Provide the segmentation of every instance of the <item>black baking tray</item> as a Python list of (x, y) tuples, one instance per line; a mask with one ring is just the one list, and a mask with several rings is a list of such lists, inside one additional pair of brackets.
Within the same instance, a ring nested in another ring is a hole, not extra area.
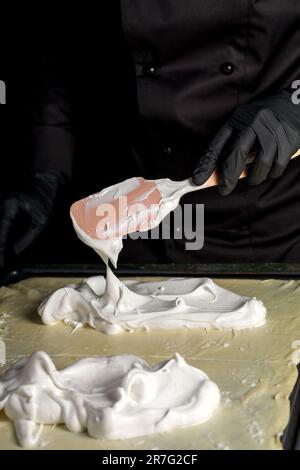
[[(193, 276), (229, 278), (246, 278), (265, 279), (269, 278), (286, 279), (300, 279), (300, 264), (268, 263), (224, 264), (226, 263), (213, 264), (193, 263), (179, 263), (157, 264), (146, 263), (148, 264), (120, 264), (118, 267), (118, 275), (123, 276)], [(50, 276), (73, 277), (88, 276), (105, 273), (105, 267), (103, 263), (97, 264), (75, 264), (27, 265), (15, 268), (0, 274), (0, 285), (10, 283), (17, 282), (22, 279), (34, 276)]]
[[(146, 264), (136, 265), (132, 264), (122, 265), (118, 267), (118, 276), (197, 276), (218, 278), (224, 278), (265, 279), (269, 278), (282, 279), (300, 279), (300, 264), (294, 264), (272, 263), (262, 264), (251, 263), (247, 264)], [(105, 269), (103, 265), (93, 264), (82, 264), (80, 265), (40, 265), (17, 267), (0, 275), (0, 285), (6, 285), (17, 282), (30, 277), (85, 277), (104, 273)], [(281, 438), (284, 450), (300, 450), (300, 366), (298, 366), (298, 378), (290, 398), (290, 419), (288, 425)]]

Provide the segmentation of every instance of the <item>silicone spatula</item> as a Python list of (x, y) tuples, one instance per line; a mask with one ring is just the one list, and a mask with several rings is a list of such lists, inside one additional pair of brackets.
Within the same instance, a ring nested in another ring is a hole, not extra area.
[[(104, 189), (100, 192), (87, 197), (76, 202), (71, 206), (70, 213), (72, 218), (83, 232), (93, 239), (102, 240), (117, 238), (138, 231), (146, 231), (157, 226), (179, 203), (180, 198), (187, 193), (218, 185), (218, 176), (216, 170), (202, 186), (195, 186), (190, 179), (179, 181), (173, 181), (169, 179), (147, 180), (141, 177), (131, 178), (120, 183)], [(247, 175), (247, 169), (240, 175), (241, 179)], [(247, 163), (253, 162), (253, 156), (248, 159)], [(292, 157), (300, 156), (300, 150)]]

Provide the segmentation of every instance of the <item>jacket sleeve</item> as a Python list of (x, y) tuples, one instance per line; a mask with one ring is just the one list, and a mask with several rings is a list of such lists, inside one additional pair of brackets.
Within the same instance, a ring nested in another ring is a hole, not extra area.
[(57, 170), (63, 173), (66, 177), (70, 178), (72, 173), (73, 160), (74, 156), (74, 137), (72, 129), (72, 110), (70, 86), (68, 79), (68, 75), (62, 60), (58, 57), (49, 55), (41, 60), (41, 69), (40, 82), (33, 106), (33, 145), (32, 160), (30, 168), (34, 171), (40, 171)]

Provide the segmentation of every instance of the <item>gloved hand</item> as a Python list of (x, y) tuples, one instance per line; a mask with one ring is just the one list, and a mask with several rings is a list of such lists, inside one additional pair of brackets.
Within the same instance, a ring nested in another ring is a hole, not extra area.
[(53, 213), (54, 208), (60, 189), (63, 187), (67, 180), (63, 174), (55, 170), (34, 173), (24, 181), (23, 187), (18, 191), (13, 191), (7, 194), (0, 202), (0, 269), (4, 266), (7, 256), (12, 254), (19, 255), (35, 241), (49, 221)]
[(285, 90), (273, 96), (240, 106), (235, 110), (230, 118), (215, 136), (206, 152), (201, 158), (193, 174), (193, 182), (197, 185), (202, 185), (209, 177), (217, 166), (220, 172), (219, 179), (219, 190), (222, 195), (226, 195), (232, 192), (236, 185), (240, 176), (246, 165), (247, 158), (252, 151), (257, 151), (255, 159), (249, 170), (248, 181), (249, 185), (257, 185), (266, 180), (280, 177), (286, 169), (291, 157), (300, 147), (300, 105), (293, 104), (291, 94)]

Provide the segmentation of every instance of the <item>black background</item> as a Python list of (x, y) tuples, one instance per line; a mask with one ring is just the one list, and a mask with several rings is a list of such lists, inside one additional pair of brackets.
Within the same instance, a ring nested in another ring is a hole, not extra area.
[[(29, 11), (27, 7), (20, 9), (19, 5), (9, 11), (3, 11), (1, 32), (0, 79), (6, 82), (7, 104), (0, 107), (1, 198), (7, 191), (17, 189), (30, 165), (32, 122), (32, 108), (45, 72), (43, 64), (45, 56), (53, 56), (70, 85), (73, 107), (74, 129), (76, 137), (74, 170), (72, 181), (56, 213), (55, 220), (45, 231), (37, 244), (20, 257), (19, 264), (30, 263), (97, 262), (96, 255), (78, 241), (70, 223), (68, 212), (71, 202), (129, 177), (138, 176), (138, 170), (131, 154), (129, 145), (131, 132), (138, 116), (135, 92), (135, 80), (133, 64), (122, 32), (119, 2), (101, 2), (101, 8), (81, 5), (63, 9), (54, 3)], [(63, 235), (64, 241), (57, 234), (57, 230)]]

